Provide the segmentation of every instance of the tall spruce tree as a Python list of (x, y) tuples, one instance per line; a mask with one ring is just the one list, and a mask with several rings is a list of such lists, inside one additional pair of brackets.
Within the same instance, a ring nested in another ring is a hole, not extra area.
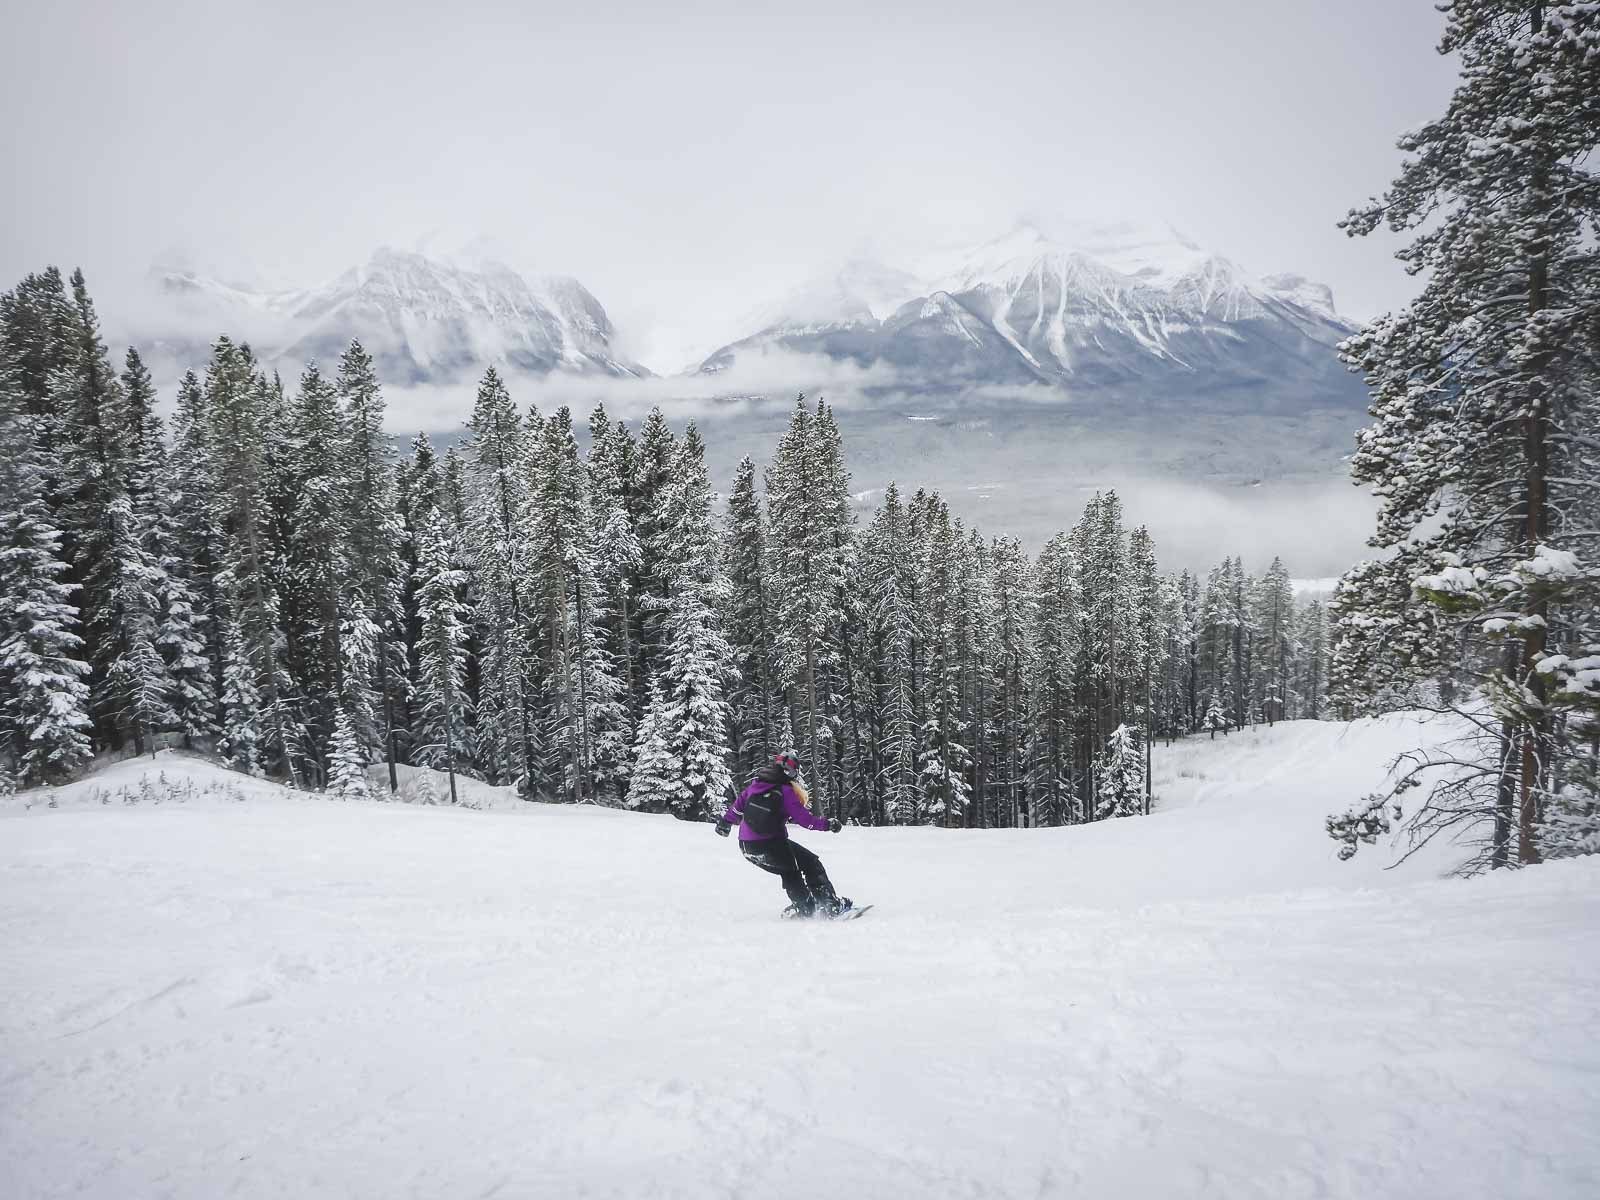
[(1109, 738), (1098, 768), (1097, 817), (1101, 819), (1137, 815), (1143, 810), (1145, 766), (1143, 753), (1132, 727), (1124, 723), (1118, 725)]
[(924, 812), (918, 781), (919, 694), (912, 674), (920, 624), (915, 605), (917, 594), (909, 514), (893, 481), (887, 486), (882, 504), (864, 536), (861, 559), (862, 584), (867, 606), (868, 655), (873, 698), (872, 744), (876, 753), (873, 787), (878, 821), (915, 824)]
[(771, 581), (768, 574), (766, 525), (756, 487), (755, 465), (747, 456), (739, 463), (729, 498), (724, 570), (730, 584), (723, 623), (731, 650), (733, 671), (728, 700), (731, 723), (731, 739), (738, 777), (746, 778), (778, 752), (787, 737), (781, 726), (775, 686)]
[(347, 427), (349, 482), (349, 550), (351, 570), (361, 589), (365, 611), (352, 612), (352, 621), (369, 621), (376, 631), (371, 686), (381, 707), (382, 738), (391, 792), (397, 788), (398, 731), (395, 712), (408, 678), (404, 647), (403, 570), (401, 551), (404, 535), (395, 494), (393, 445), (383, 429), (385, 404), (373, 361), (357, 340), (341, 356), (337, 384)]
[(466, 574), (457, 567), (452, 526), (443, 508), (431, 507), (418, 536), (418, 589), (422, 631), (418, 645), (417, 666), (418, 721), (414, 733), (414, 755), (419, 763), (447, 771), (452, 804), (458, 802), (456, 781), (457, 759), (469, 744), (469, 704), (465, 691), (469, 609), (460, 597)]
[[(336, 390), (313, 362), (303, 372), (292, 408), (291, 440), (298, 463), (298, 485), (283, 586), (296, 594), (295, 620), (288, 624), (290, 642), (299, 642), (297, 677), (307, 721), (309, 740), (324, 778), (328, 772), (328, 758), (341, 708), (348, 708), (351, 689), (344, 677), (345, 651), (342, 635), (365, 595), (353, 563), (349, 521), (352, 506), (349, 444)], [(351, 729), (360, 729), (362, 712), (347, 711)]]
[(671, 811), (682, 819), (703, 819), (732, 799), (729, 768), (728, 715), (723, 689), (733, 654), (717, 622), (727, 592), (711, 518), (713, 499), (701, 440), (693, 423), (686, 430), (662, 494), (656, 522), (662, 553), (660, 568), (668, 592), (661, 604), (661, 645), (649, 703), (640, 734), (641, 757), (626, 799), (630, 807)]
[(201, 644), (195, 651), (204, 659), (204, 674), (208, 676), (212, 710), (209, 722), (203, 725), (196, 715), (193, 726), (196, 735), (220, 731), (223, 716), (224, 666), (226, 658), (225, 614), (220, 587), (224, 540), (220, 523), (219, 488), (211, 440), (212, 428), (206, 391), (193, 371), (186, 372), (179, 385), (167, 505), (174, 533), (176, 570), (192, 592), (194, 609), (205, 621), (195, 629)]
[(274, 568), (273, 521), (269, 490), (266, 420), (275, 407), (271, 383), (261, 374), (250, 351), (223, 337), (215, 344), (206, 380), (206, 412), (210, 427), (208, 440), (216, 489), (214, 501), (223, 542), (217, 580), (227, 623), (223, 735), (224, 752), (243, 769), (281, 775), (297, 787), (301, 781), (304, 732), (297, 721), (292, 680), (284, 664), (279, 593)]
[(83, 659), (78, 610), (70, 601), (74, 591), (61, 556), (61, 534), (50, 522), (45, 464), (48, 455), (39, 418), (30, 413), (5, 347), (0, 345), (0, 441), (7, 449), (0, 457), (0, 772), (26, 785), (65, 779), (90, 757), (88, 665)]
[(822, 404), (814, 413), (800, 396), (766, 479), (771, 546), (769, 555), (775, 587), (773, 612), (778, 678), (786, 690), (814, 785), (813, 800), (821, 813), (837, 807), (835, 697), (829, 686), (841, 659), (838, 640), (844, 623), (842, 597), (847, 581), (849, 522), (847, 483), (840, 462), (836, 428)]
[(607, 801), (624, 773), (622, 765), (631, 737), (629, 714), (605, 632), (606, 597), (600, 561), (606, 550), (594, 518), (589, 477), (579, 454), (570, 411), (563, 407), (544, 424), (530, 505), (532, 542), (530, 555), (543, 631), (547, 687), (546, 745), (562, 780), (565, 798), (578, 802)]
[(482, 688), (479, 700), (475, 759), (490, 783), (516, 782), (528, 797), (535, 785), (532, 700), (529, 671), (529, 607), (527, 557), (529, 542), (529, 451), (523, 427), (500, 375), (491, 366), (479, 386), (464, 458), (468, 521), (467, 551), (476, 580), (477, 605), (474, 617), (481, 649)]
[[(1467, 662), (1472, 693), (1489, 699), (1491, 718), (1463, 709), (1478, 731), (1448, 757), (1476, 763), (1435, 783), (1409, 823), (1416, 840), (1470, 823), (1487, 830), (1482, 864), (1495, 867), (1539, 862), (1543, 821), (1555, 798), (1568, 754), (1562, 709), (1569, 699), (1556, 665), (1584, 652), (1592, 612), (1581, 587), (1551, 586), (1552, 575), (1575, 581), (1586, 573), (1576, 557), (1594, 533), (1597, 368), (1594, 314), (1600, 306), (1600, 184), (1592, 165), (1600, 134), (1600, 10), (1588, 3), (1517, 4), (1499, 0), (1458, 0), (1447, 7), (1440, 52), (1460, 59), (1461, 77), (1444, 114), (1399, 140), (1407, 160), (1387, 193), (1351, 213), (1343, 226), (1354, 236), (1385, 226), (1412, 239), (1398, 257), (1426, 280), (1418, 298), (1400, 312), (1382, 317), (1345, 344), (1348, 361), (1369, 381), (1374, 422), (1360, 434), (1352, 472), (1382, 500), (1372, 544), (1388, 558), (1347, 575), (1337, 600), (1341, 659), (1353, 657), (1343, 644), (1371, 645), (1372, 620), (1427, 630), (1442, 612)], [(1432, 771), (1434, 756), (1421, 753), (1395, 783), (1408, 789)], [(1379, 795), (1330, 827), (1337, 838), (1389, 799)], [(1357, 656), (1380, 666), (1387, 656), (1363, 651)]]

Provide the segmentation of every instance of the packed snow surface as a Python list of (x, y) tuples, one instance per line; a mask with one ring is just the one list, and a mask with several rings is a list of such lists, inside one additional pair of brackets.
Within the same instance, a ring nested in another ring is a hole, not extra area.
[(1262, 1197), (1592, 1197), (1600, 1194), (1600, 861), (1578, 861), (1468, 882), (1439, 877), (1456, 856), (1443, 847), (1386, 872), (1395, 848), (1378, 846), (1341, 865), (1320, 820), (1376, 785), (1388, 756), (1436, 732), (1396, 717), (1349, 726), (1304, 722), (1157, 750), (1158, 814), (1078, 829), (1038, 831), (853, 830), (808, 836), (845, 893), (879, 906), (863, 920), (837, 925), (779, 921), (781, 891), (706, 826), (608, 811), (521, 805), (476, 784), (466, 794), (484, 811), (310, 798), (179, 756), (116, 765), (69, 789), (18, 796), (0, 817), (0, 1189), (5, 1197), (829, 1197)]

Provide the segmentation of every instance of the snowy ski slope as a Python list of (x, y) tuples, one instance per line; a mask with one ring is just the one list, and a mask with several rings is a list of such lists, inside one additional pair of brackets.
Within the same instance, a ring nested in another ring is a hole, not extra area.
[(1600, 1193), (1600, 861), (1571, 862), (1473, 882), (1441, 879), (1445, 849), (1388, 872), (1385, 848), (1338, 864), (1320, 819), (1379, 782), (1384, 760), (1419, 737), (1415, 722), (1392, 718), (1349, 725), (1304, 722), (1157, 750), (1158, 814), (1081, 829), (1028, 832), (865, 830), (810, 836), (844, 893), (880, 906), (864, 920), (836, 926), (778, 921), (782, 892), (705, 826), (599, 810), (520, 805), (473, 784), (478, 811), (307, 798), (179, 756), (116, 765), (73, 787), (14, 798), (0, 817), (0, 1197), (196, 1197), (990, 1198), (1592, 1197)]

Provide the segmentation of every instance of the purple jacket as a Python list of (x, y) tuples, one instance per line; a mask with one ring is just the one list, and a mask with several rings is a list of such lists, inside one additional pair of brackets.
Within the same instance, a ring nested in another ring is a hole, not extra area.
[(785, 783), (782, 787), (782, 802), (778, 809), (778, 833), (764, 836), (753, 831), (744, 821), (745, 808), (750, 798), (772, 790), (772, 784), (758, 778), (749, 784), (724, 815), (723, 820), (730, 824), (739, 823), (739, 841), (744, 842), (773, 840), (787, 836), (786, 824), (789, 820), (814, 831), (827, 831), (828, 822), (812, 813), (800, 800), (792, 785)]

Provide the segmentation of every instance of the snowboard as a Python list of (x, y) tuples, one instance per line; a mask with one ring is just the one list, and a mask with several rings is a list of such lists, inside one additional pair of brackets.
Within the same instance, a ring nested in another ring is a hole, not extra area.
[(873, 908), (873, 903), (861, 906), (853, 906), (833, 916), (802, 918), (792, 906), (783, 910), (780, 914), (781, 919), (792, 920), (810, 920), (843, 921), (857, 919)]

